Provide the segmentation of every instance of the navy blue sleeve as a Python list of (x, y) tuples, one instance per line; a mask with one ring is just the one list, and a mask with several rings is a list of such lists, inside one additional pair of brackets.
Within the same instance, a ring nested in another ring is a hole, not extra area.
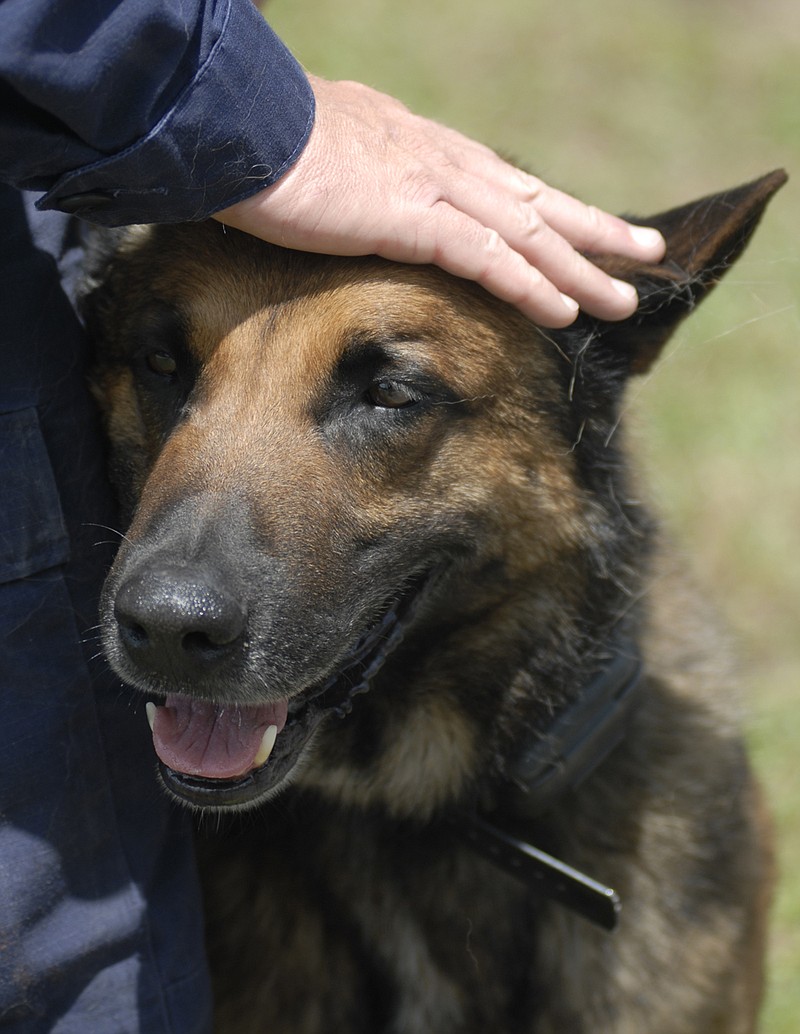
[(301, 68), (249, 0), (0, 0), (0, 179), (19, 188), (44, 192), (38, 207), (73, 213), (107, 226), (137, 222), (175, 222), (202, 219), (276, 181), (293, 164), (305, 145), (314, 117), (313, 93)]

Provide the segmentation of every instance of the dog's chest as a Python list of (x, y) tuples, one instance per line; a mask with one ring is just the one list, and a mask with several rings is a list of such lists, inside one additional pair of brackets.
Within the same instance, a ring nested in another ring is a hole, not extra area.
[[(339, 816), (335, 821), (290, 823), (296, 835), (287, 841), (285, 834), (235, 852), (225, 844), (227, 877), (220, 883), (219, 857), (214, 864), (216, 885), (210, 888), (208, 907), (212, 939), (212, 968), (218, 975), (217, 995), (221, 1011), (220, 1030), (280, 1029), (285, 1034), (380, 1034), (477, 1034), (491, 1028), (497, 1034), (514, 1031), (513, 1015), (532, 968), (533, 916), (522, 887), (473, 854), (447, 842), (448, 834), (419, 840), (407, 831), (389, 838), (363, 822), (353, 829)], [(263, 968), (263, 979), (254, 988), (253, 962)], [(247, 1017), (255, 1015), (264, 1026), (248, 1026)], [(247, 924), (231, 920), (247, 913)]]

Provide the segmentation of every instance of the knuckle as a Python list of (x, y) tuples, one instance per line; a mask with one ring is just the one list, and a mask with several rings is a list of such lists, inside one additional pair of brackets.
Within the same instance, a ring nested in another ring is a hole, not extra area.
[(484, 255), (489, 259), (496, 259), (507, 247), (503, 238), (499, 232), (495, 229), (489, 229), (484, 233), (483, 249)]
[(545, 189), (545, 184), (538, 178), (522, 170), (517, 170), (518, 175), (523, 194), (524, 203), (528, 205), (537, 205), (541, 200)]
[(441, 188), (426, 165), (419, 163), (405, 174), (402, 181), (407, 204), (413, 209), (423, 209), (426, 218), (436, 220), (442, 211), (442, 206), (446, 204)]
[(525, 244), (529, 246), (540, 238), (547, 227), (544, 220), (534, 207), (529, 204), (525, 204), (521, 209), (519, 216), (519, 220), (521, 231), (521, 237)]
[(495, 278), (498, 268), (507, 257), (509, 250), (508, 246), (499, 232), (493, 229), (483, 229), (480, 231), (479, 248), (480, 261), (477, 270), (476, 280), (483, 284)]

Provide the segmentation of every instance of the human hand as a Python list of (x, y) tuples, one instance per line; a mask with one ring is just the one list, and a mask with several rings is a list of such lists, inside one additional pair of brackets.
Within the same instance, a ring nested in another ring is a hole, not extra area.
[(342, 255), (374, 254), (405, 263), (430, 263), (478, 283), (498, 297), (513, 304), (534, 321), (548, 327), (566, 326), (575, 319), (579, 307), (602, 319), (623, 319), (636, 310), (637, 296), (633, 286), (610, 278), (578, 252), (617, 254), (652, 263), (663, 256), (664, 242), (657, 230), (632, 226), (623, 220), (586, 205), (506, 163), (490, 149), (436, 123), (410, 113), (399, 101), (360, 84), (309, 78), (316, 97), (316, 121), (307, 144), (296, 164), (276, 183), (257, 194), (214, 214), (216, 219), (268, 241), (299, 250)]

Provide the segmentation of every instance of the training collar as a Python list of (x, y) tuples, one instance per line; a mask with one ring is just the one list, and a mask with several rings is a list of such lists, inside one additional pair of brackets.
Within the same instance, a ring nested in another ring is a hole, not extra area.
[(530, 886), (536, 892), (558, 902), (608, 931), (614, 930), (622, 906), (617, 892), (536, 848), (508, 828), (518, 828), (520, 815), (527, 821), (547, 810), (567, 791), (575, 788), (601, 765), (626, 734), (633, 711), (640, 696), (642, 666), (638, 650), (631, 642), (616, 647), (608, 664), (585, 685), (574, 699), (556, 712), (547, 728), (521, 750), (507, 772), (518, 806), (515, 823), (503, 812), (465, 815), (456, 824), (461, 835), (472, 848)]

